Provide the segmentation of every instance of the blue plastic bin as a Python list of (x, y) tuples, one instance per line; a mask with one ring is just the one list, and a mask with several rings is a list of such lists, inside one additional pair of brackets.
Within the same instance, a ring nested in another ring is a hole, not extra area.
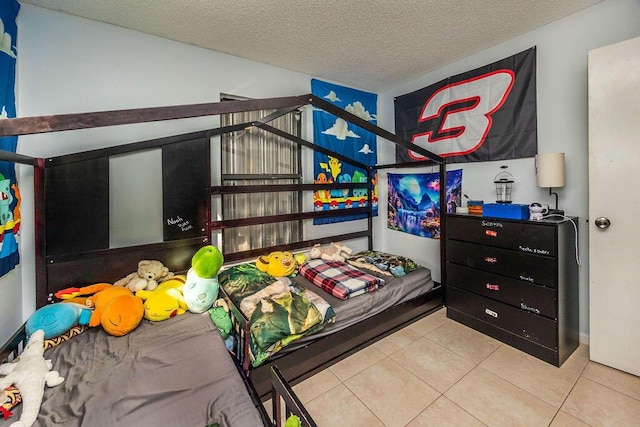
[(529, 206), (521, 204), (503, 204), (495, 203), (493, 204), (484, 204), (482, 214), (483, 217), (489, 217), (511, 219), (516, 219), (520, 220), (525, 219), (529, 219)]

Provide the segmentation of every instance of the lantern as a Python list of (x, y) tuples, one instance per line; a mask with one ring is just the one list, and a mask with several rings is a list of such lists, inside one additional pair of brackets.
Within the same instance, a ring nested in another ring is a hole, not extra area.
[(511, 174), (505, 170), (509, 166), (504, 165), (501, 166), (502, 172), (498, 173), (494, 179), (494, 183), (496, 187), (497, 203), (506, 203), (504, 204), (512, 203), (511, 196), (512, 186), (514, 182), (512, 174)]

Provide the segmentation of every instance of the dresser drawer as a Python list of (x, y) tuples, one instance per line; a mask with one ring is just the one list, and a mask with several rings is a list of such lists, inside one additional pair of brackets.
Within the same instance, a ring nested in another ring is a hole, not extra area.
[(450, 262), (486, 271), (529, 282), (553, 287), (557, 287), (557, 277), (558, 271), (556, 258), (552, 258), (483, 245), (446, 239), (447, 260)]
[(555, 257), (557, 253), (556, 242), (556, 227), (551, 224), (547, 225), (543, 222), (535, 223), (531, 222), (517, 221), (480, 217), (461, 217), (448, 215), (446, 219), (447, 223), (447, 238), (466, 241), (514, 250), (525, 253)]
[(452, 308), (496, 327), (503, 329), (537, 344), (553, 349), (557, 349), (557, 322), (541, 316), (536, 315), (500, 302), (464, 291), (452, 286), (447, 286), (446, 293), (447, 305)]
[(555, 319), (557, 315), (556, 289), (536, 285), (495, 274), (447, 262), (447, 272), (446, 276), (447, 284), (483, 296), (494, 299), (530, 312)]

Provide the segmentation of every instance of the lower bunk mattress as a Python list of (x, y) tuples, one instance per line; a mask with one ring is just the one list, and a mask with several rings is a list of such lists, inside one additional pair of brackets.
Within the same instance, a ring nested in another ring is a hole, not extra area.
[[(282, 354), (296, 349), (320, 338), (344, 329), (382, 312), (398, 304), (411, 300), (432, 290), (434, 286), (430, 270), (421, 266), (407, 275), (390, 279), (384, 276), (385, 284), (373, 291), (344, 300), (339, 299), (323, 291), (322, 296), (332, 307), (336, 317), (335, 322), (329, 323), (321, 330), (311, 335), (301, 338), (282, 350)], [(312, 283), (301, 275), (297, 275), (293, 280), (302, 287), (312, 290), (318, 290), (317, 286)]]
[[(210, 426), (258, 426), (266, 424), (242, 377), (227, 350), (218, 330), (206, 313), (200, 314), (186, 313), (161, 322), (142, 321), (136, 330), (123, 337), (110, 336), (98, 328), (92, 328), (65, 342), (45, 351), (44, 358), (53, 360), (53, 366), (65, 379), (61, 385), (46, 389), (36, 425), (45, 426), (57, 425), (72, 426)], [(20, 404), (14, 412), (16, 421), (20, 415)]]
[[(435, 288), (429, 268), (419, 267), (402, 277), (395, 277), (374, 273), (370, 270), (349, 266), (344, 268), (353, 268), (368, 274), (370, 279), (384, 279), (368, 291), (346, 299), (342, 299), (332, 295), (300, 274), (287, 279), (277, 279), (260, 272), (251, 264), (244, 264), (219, 274), (221, 288), (236, 307), (236, 316), (240, 315), (239, 323), (249, 326), (240, 328), (251, 332), (243, 338), (248, 340), (243, 347), (248, 348), (252, 366), (256, 367), (282, 356), (321, 338), (340, 331), (402, 303), (412, 300), (428, 293)], [(282, 281), (290, 282), (290, 288), (283, 287)], [(318, 307), (317, 313), (313, 310), (314, 304)], [(286, 290), (288, 294), (278, 294)], [(260, 345), (265, 342), (271, 346)], [(323, 270), (327, 266), (319, 266)], [(238, 354), (244, 353), (239, 349)]]

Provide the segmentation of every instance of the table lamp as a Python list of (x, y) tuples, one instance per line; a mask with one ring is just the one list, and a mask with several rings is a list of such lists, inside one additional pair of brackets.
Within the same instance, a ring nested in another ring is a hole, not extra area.
[(564, 211), (558, 209), (558, 193), (552, 192), (552, 188), (564, 187), (565, 183), (565, 153), (553, 153), (549, 154), (540, 154), (536, 155), (536, 165), (537, 187), (549, 187), (549, 195), (555, 195), (555, 209), (549, 209), (548, 215), (555, 214), (564, 215)]

